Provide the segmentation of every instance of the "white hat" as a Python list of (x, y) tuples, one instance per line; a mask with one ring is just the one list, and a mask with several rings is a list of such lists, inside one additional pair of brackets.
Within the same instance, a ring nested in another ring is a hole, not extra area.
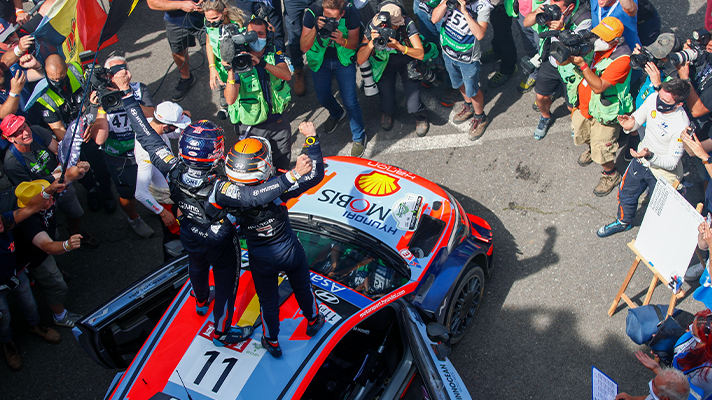
[(154, 115), (155, 119), (164, 124), (173, 125), (181, 129), (185, 129), (192, 122), (190, 117), (184, 114), (181, 106), (173, 102), (166, 101), (161, 103), (155, 108)]

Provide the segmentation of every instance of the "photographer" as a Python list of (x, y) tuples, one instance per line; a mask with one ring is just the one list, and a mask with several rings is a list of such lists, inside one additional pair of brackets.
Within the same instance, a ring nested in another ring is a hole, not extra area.
[(457, 7), (451, 7), (452, 0), (443, 0), (432, 12), (432, 22), (437, 23), (443, 19), (440, 39), (446, 67), (453, 87), (458, 88), (464, 100), (463, 106), (452, 119), (457, 124), (465, 122), (471, 119), (468, 135), (470, 140), (478, 140), (484, 133), (487, 126), (490, 122), (484, 112), (484, 96), (479, 87), (479, 76), (481, 68), (480, 59), (481, 55), (480, 42), (484, 37), (489, 21), (490, 12), (493, 7), (488, 0), (457, 0)]
[[(140, 217), (136, 211), (136, 203), (135, 196), (138, 167), (134, 154), (135, 133), (130, 123), (126, 112), (123, 108), (119, 108), (107, 111), (97, 104), (92, 107), (99, 107), (96, 120), (92, 128), (95, 143), (101, 146), (105, 152), (104, 158), (113, 182), (119, 196), (119, 204), (121, 208), (127, 215), (129, 225), (136, 234), (144, 238), (150, 238), (155, 232)], [(147, 87), (144, 83), (130, 82), (131, 77), (125, 57), (113, 56), (107, 59), (104, 66), (112, 80), (112, 90), (117, 88), (114, 77), (119, 71), (126, 71), (133, 96), (141, 105), (145, 115), (152, 116), (154, 105)]]
[[(621, 181), (621, 176), (615, 167), (615, 159), (618, 148), (618, 139), (620, 128), (617, 117), (633, 111), (633, 101), (629, 92), (630, 78), (630, 48), (621, 40), (624, 29), (623, 24), (616, 18), (608, 17), (590, 31), (598, 37), (591, 46), (594, 52), (590, 67), (582, 56), (569, 56), (568, 61), (576, 65), (580, 82), (577, 93), (578, 106), (572, 114), (572, 125), (575, 145), (587, 144), (587, 150), (580, 155), (578, 162), (580, 166), (586, 166), (593, 162), (600, 164), (603, 169), (602, 176), (593, 191), (595, 195), (600, 197), (608, 195)], [(574, 105), (576, 99), (570, 99)]]
[(219, 90), (220, 102), (220, 108), (217, 114), (219, 119), (226, 119), (228, 114), (227, 110), (228, 105), (225, 99), (223, 90), (226, 84), (227, 78), (227, 71), (222, 63), (220, 48), (220, 42), (223, 26), (229, 24), (234, 24), (240, 27), (243, 26), (243, 15), (241, 11), (235, 7), (227, 5), (224, 0), (216, 0), (202, 4), (205, 16), (206, 32), (208, 39), (206, 42), (206, 54), (209, 65), (210, 79), (209, 83), (211, 90)]
[[(570, 111), (573, 107), (569, 99), (569, 92), (578, 90), (576, 86), (569, 83), (575, 75), (574, 70), (575, 66), (571, 64), (559, 65), (556, 60), (550, 53), (551, 45), (559, 40), (555, 37), (540, 38), (539, 53), (541, 63), (535, 86), (536, 103), (541, 114), (537, 127), (534, 132), (534, 139), (539, 140), (544, 138), (553, 122), (551, 112), (552, 98), (560, 87), (564, 87), (564, 101)], [(560, 31), (565, 30), (577, 33), (591, 29), (591, 15), (587, 3), (580, 0), (551, 0), (546, 4), (538, 7), (524, 18), (523, 25), (527, 27), (531, 27), (539, 34), (550, 31)], [(557, 12), (562, 16), (558, 19), (554, 19)], [(550, 9), (546, 7), (557, 7), (557, 9)]]
[(673, 79), (662, 84), (658, 92), (648, 96), (644, 103), (630, 116), (621, 114), (617, 118), (621, 127), (627, 132), (632, 132), (646, 124), (642, 140), (637, 149), (630, 149), (630, 153), (635, 159), (631, 161), (625, 172), (618, 194), (618, 216), (617, 220), (600, 228), (597, 232), (598, 237), (605, 237), (628, 230), (635, 217), (639, 197), (647, 188), (652, 194), (659, 176), (671, 183), (682, 180), (683, 170), (680, 160), (683, 153), (681, 134), (688, 129), (689, 121), (682, 106), (690, 91), (690, 85), (679, 79)]
[[(324, 0), (323, 2), (314, 4), (305, 11), (300, 42), (301, 50), (306, 53), (308, 65), (312, 71), (312, 77), (318, 102), (330, 113), (323, 126), (325, 133), (333, 133), (340, 120), (348, 113), (353, 142), (350, 155), (358, 158), (364, 154), (367, 139), (361, 110), (358, 100), (358, 93), (356, 78), (355, 54), (360, 42), (361, 19), (357, 9), (345, 0)], [(341, 107), (334, 97), (331, 89), (334, 75), (336, 78), (345, 110)]]
[[(387, 3), (381, 6), (380, 12), (368, 23), (368, 32), (357, 55), (357, 63), (362, 64), (368, 60), (372, 67), (374, 81), (377, 83), (381, 100), (381, 109), (382, 113), (381, 124), (382, 129), (389, 131), (393, 126), (393, 114), (396, 109), (396, 75), (400, 74), (409, 115), (415, 113), (416, 121), (416, 134), (420, 137), (427, 135), (429, 127), (425, 107), (420, 98), (420, 81), (411, 80), (408, 76), (408, 65), (414, 60), (423, 60), (425, 54), (419, 33), (412, 19), (402, 15), (401, 7), (391, 3)], [(382, 33), (390, 35), (384, 37)]]
[(291, 99), (290, 88), (287, 83), (291, 78), (290, 70), (281, 51), (272, 43), (268, 44), (268, 23), (258, 17), (249, 22), (247, 32), (257, 33), (257, 40), (249, 43), (249, 54), (252, 67), (249, 72), (237, 73), (231, 67), (227, 74), (227, 85), (225, 89), (225, 97), (229, 107), (228, 111), (238, 137), (259, 136), (268, 139), (272, 148), (275, 168), (285, 171), (289, 169), (291, 154), (291, 123), (282, 114)]

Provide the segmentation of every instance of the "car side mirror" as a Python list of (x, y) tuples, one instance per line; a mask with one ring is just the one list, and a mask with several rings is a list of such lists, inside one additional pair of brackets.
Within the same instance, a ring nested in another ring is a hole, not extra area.
[(450, 336), (449, 330), (442, 324), (435, 322), (431, 322), (426, 326), (426, 330), (429, 340), (434, 343), (431, 344), (438, 360), (443, 361), (445, 360), (451, 351)]

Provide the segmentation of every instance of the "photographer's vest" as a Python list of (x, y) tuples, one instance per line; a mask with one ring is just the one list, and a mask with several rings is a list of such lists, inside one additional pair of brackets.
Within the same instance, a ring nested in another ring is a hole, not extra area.
[[(270, 112), (268, 103), (263, 92), (257, 69), (253, 68), (250, 72), (239, 74), (240, 84), (237, 101), (228, 107), (228, 111), (231, 123), (235, 124), (240, 123), (247, 125), (257, 125), (267, 120), (268, 116)], [(291, 95), (290, 88), (287, 82), (274, 76), (269, 71), (265, 70), (269, 77), (269, 92), (268, 94), (271, 98), (272, 114), (281, 114), (289, 103), (291, 99)], [(274, 46), (271, 52), (265, 52), (263, 57), (266, 63), (275, 65), (275, 59)]]
[[(220, 38), (222, 34), (222, 26), (215, 28), (210, 27), (206, 24), (205, 26), (206, 32), (209, 42), (211, 46), (214, 57), (214, 63), (220, 79), (223, 83), (227, 81), (227, 71), (222, 63), (221, 55), (220, 50)], [(235, 24), (239, 26), (238, 22), (232, 21), (229, 23)]]
[[(58, 94), (49, 86), (46, 92), (36, 101), (39, 103), (50, 111), (58, 113), (60, 109), (65, 103), (64, 98)], [(75, 62), (68, 63), (67, 75), (69, 79), (71, 89), (73, 94), (82, 89), (84, 83), (84, 79), (81, 70), (81, 66)]]
[[(388, 50), (382, 51), (374, 50), (373, 54), (368, 58), (371, 65), (373, 74), (373, 78), (375, 82), (379, 81), (387, 65), (390, 55), (393, 52)], [(423, 36), (419, 35), (424, 48), (425, 54), (422, 62), (436, 57), (440, 54), (439, 53), (436, 45), (432, 43), (426, 42)], [(407, 37), (407, 26), (400, 26), (397, 31), (400, 35), (401, 39), (400, 43), (406, 46), (413, 47)], [(370, 31), (365, 34), (370, 41)], [(408, 25), (415, 23), (410, 19)], [(372, 24), (368, 26), (372, 29)]]
[[(629, 91), (631, 74), (629, 72), (624, 82), (610, 87), (600, 94), (597, 94), (591, 91), (591, 98), (589, 104), (589, 114), (598, 121), (604, 124), (608, 124), (617, 123), (617, 116), (632, 112), (634, 110), (633, 99)], [(609, 57), (602, 59), (596, 64), (591, 66), (592, 72), (595, 65), (595, 74), (600, 77), (608, 66), (618, 58), (631, 55), (630, 51), (627, 46), (617, 46), (610, 55)]]
[[(135, 137), (135, 133), (132, 127), (126, 111), (123, 109), (118, 109), (113, 112), (106, 114), (108, 125), (109, 133), (105, 143), (102, 147), (106, 154), (117, 157), (134, 157)], [(142, 94), (140, 83), (131, 81), (130, 85), (134, 98), (138, 101), (142, 101)]]
[[(340, 62), (343, 66), (347, 66), (353, 63), (355, 57), (356, 51), (344, 47), (329, 39), (321, 39), (317, 32), (312, 46), (306, 54), (308, 65), (312, 71), (317, 72), (321, 67), (327, 47), (331, 46), (336, 49), (337, 56)], [(338, 29), (342, 34), (344, 38), (348, 38), (348, 31), (344, 17), (342, 17), (339, 22)], [(314, 14), (315, 28), (316, 30), (316, 24), (318, 18), (310, 8), (305, 11)], [(351, 8), (351, 5), (346, 6)]]

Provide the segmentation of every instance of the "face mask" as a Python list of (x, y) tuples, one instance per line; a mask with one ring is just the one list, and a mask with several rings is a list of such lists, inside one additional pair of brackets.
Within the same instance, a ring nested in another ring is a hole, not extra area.
[(54, 88), (58, 89), (62, 87), (65, 79), (60, 80), (56, 81), (48, 78), (47, 77), (48, 85)]
[(594, 45), (594, 51), (597, 52), (610, 50), (612, 46), (607, 42), (599, 38), (595, 40)]
[(658, 96), (656, 100), (656, 110), (662, 113), (665, 113), (670, 112), (677, 108), (677, 103), (675, 104), (668, 104), (663, 101), (662, 100), (658, 94)]
[(263, 50), (266, 45), (266, 38), (258, 38), (257, 41), (253, 42), (250, 43), (250, 48), (255, 51), (258, 52), (262, 50)]
[(688, 327), (689, 332), (693, 340), (694, 339), (696, 343), (701, 343), (701, 341), (698, 337), (694, 336), (693, 331), (693, 324), (691, 323)]
[(652, 379), (649, 383), (649, 392), (653, 400), (660, 400), (658, 396), (654, 393), (653, 388), (653, 381)]
[(207, 21), (206, 19), (207, 26), (213, 28), (219, 28), (222, 24), (222, 20), (212, 21)]

